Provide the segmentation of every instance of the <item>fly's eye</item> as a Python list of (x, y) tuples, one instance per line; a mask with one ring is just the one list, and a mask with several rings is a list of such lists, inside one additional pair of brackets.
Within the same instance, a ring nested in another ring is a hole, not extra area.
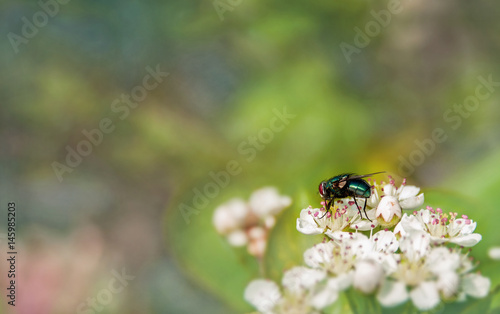
[(323, 189), (324, 182), (321, 182), (319, 186), (319, 193), (322, 197), (324, 194), (324, 187)]

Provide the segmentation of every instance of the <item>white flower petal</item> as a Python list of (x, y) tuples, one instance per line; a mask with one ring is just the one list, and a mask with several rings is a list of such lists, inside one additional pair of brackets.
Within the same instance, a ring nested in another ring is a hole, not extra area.
[(373, 235), (373, 240), (375, 244), (375, 250), (379, 252), (390, 253), (395, 253), (399, 246), (399, 243), (396, 238), (393, 232), (389, 231), (382, 230)]
[(462, 279), (462, 289), (466, 294), (476, 298), (482, 298), (486, 296), (489, 292), (490, 287), (491, 283), (490, 279), (477, 274), (466, 274)]
[(422, 210), (418, 211), (417, 216), (418, 214), (422, 222), (426, 224), (429, 223), (431, 218), (431, 214), (430, 210), (426, 209), (420, 209)]
[(430, 250), (429, 254), (427, 256), (426, 261), (426, 265), (429, 270), (436, 275), (440, 275), (442, 273), (449, 271), (455, 271), (460, 265), (460, 256), (458, 253), (452, 252), (446, 247), (438, 247)]
[(438, 289), (442, 294), (445, 298), (451, 298), (455, 296), (459, 287), (459, 284), (460, 280), (459, 276), (456, 272), (452, 271), (447, 271), (440, 273), (440, 274), (437, 281), (437, 287)]
[(306, 264), (310, 267), (315, 268), (320, 268), (330, 263), (333, 257), (334, 243), (332, 242), (327, 242), (325, 243), (319, 243), (308, 249), (304, 253), (304, 260)]
[(367, 205), (373, 208), (377, 207), (378, 204), (380, 200), (380, 198), (378, 194), (377, 189), (372, 189), (371, 195), (369, 199), (368, 197), (367, 204)]
[(414, 197), (419, 193), (420, 189), (421, 188), (414, 186), (410, 185), (406, 185), (401, 187), (398, 189), (398, 198), (401, 200), (412, 197)]
[(372, 220), (371, 222), (368, 220), (364, 219), (353, 223), (350, 225), (350, 229), (352, 229), (362, 231), (368, 231), (377, 227), (379, 224), (377, 220)]
[(245, 300), (251, 304), (260, 312), (268, 312), (272, 310), (277, 303), (281, 298), (281, 293), (280, 293), (278, 285), (272, 281), (268, 280), (258, 279), (250, 282), (246, 288), (244, 292), (244, 296)]
[(462, 227), (459, 234), (464, 235), (472, 234), (476, 228), (477, 224), (477, 222), (472, 222), (468, 224), (465, 222), (468, 220), (461, 219), (457, 219), (457, 221), (459, 220), (463, 220), (462, 224), (464, 225)]
[(475, 245), (479, 242), (481, 241), (482, 237), (480, 234), (474, 233), (475, 234), (470, 234), (465, 236), (459, 237), (454, 238), (450, 239), (450, 242), (465, 247), (471, 247)]
[(264, 224), (267, 229), (271, 229), (275, 224), (276, 222), (276, 218), (273, 216), (267, 216), (265, 219)]
[(401, 223), (404, 218), (404, 215), (402, 219), (397, 225), (396, 225), (393, 232), (395, 233), (393, 234), (398, 234), (402, 237), (404, 237), (407, 233), (404, 229), (402, 223)]
[(425, 281), (420, 283), (420, 284), (410, 291), (410, 297), (413, 303), (418, 309), (423, 311), (432, 309), (439, 304), (440, 300), (439, 293), (437, 289), (436, 283), (434, 282)]
[(243, 223), (248, 213), (248, 208), (245, 203), (242, 199), (235, 198), (221, 205), (215, 209), (212, 220), (215, 227), (217, 231), (221, 234), (228, 234), (231, 230), (239, 228)]
[(428, 233), (421, 231), (413, 231), (400, 240), (400, 249), (410, 261), (417, 261), (424, 257), (427, 253), (430, 247), (430, 237)]
[(362, 260), (357, 263), (355, 267), (356, 267), (354, 274), (353, 281), (353, 286), (357, 289), (361, 291), (366, 294), (373, 292), (381, 283), (384, 275), (383, 269), (381, 265), (373, 260), (368, 259), (366, 260)]
[(406, 232), (420, 231), (424, 231), (425, 227), (422, 223), (417, 217), (413, 215), (409, 215), (405, 213), (402, 218), (399, 224), (400, 224), (402, 229)]
[(245, 202), (244, 200), (237, 198), (230, 200), (226, 203), (226, 205), (230, 211), (233, 217), (241, 223), (247, 216), (249, 212), (249, 208)]
[(247, 247), (247, 249), (248, 253), (254, 256), (259, 257), (263, 256), (265, 252), (267, 244), (266, 239), (262, 238), (258, 239), (251, 240)]
[(334, 279), (329, 279), (326, 284), (324, 288), (321, 289), (313, 295), (310, 302), (313, 307), (320, 310), (328, 306), (337, 300), (339, 295), (339, 289), (337, 281)]
[(386, 196), (381, 199), (381, 200), (376, 210), (376, 217), (378, 217), (382, 216), (382, 217), (386, 222), (390, 222), (395, 214), (399, 217), (403, 216), (402, 215), (401, 212), (401, 208), (398, 201), (395, 197), (391, 196)]
[(450, 241), (449, 240), (448, 238), (447, 238), (432, 236), (431, 237), (431, 242), (433, 245), (437, 245), (442, 244)]
[(500, 260), (500, 247), (491, 247), (488, 252), (489, 257), (494, 260)]
[(291, 204), (291, 199), (286, 196), (281, 196), (276, 188), (272, 187), (265, 187), (260, 189), (253, 192), (249, 200), (249, 204), (251, 209), (257, 216), (261, 217), (265, 217), (269, 215), (276, 215)]
[(379, 253), (379, 255), (378, 259), (387, 275), (394, 273), (397, 270), (398, 266), (398, 261), (400, 260), (400, 256), (397, 254), (389, 254)]
[(383, 189), (385, 196), (396, 196), (397, 192), (397, 188), (393, 185), (391, 184), (387, 184), (383, 186)]
[(326, 277), (326, 272), (322, 270), (316, 269), (312, 269), (302, 266), (298, 266), (300, 267), (295, 267), (285, 272), (282, 281), (282, 285), (288, 290), (293, 293), (299, 294), (308, 289), (310, 289)]
[(377, 299), (383, 306), (388, 307), (393, 307), (402, 303), (406, 301), (409, 296), (406, 287), (405, 283), (399, 281), (385, 280), (382, 285), (377, 295)]
[(230, 245), (237, 247), (240, 247), (245, 245), (248, 243), (248, 239), (244, 231), (243, 231), (239, 229), (237, 230), (236, 230), (227, 235), (227, 239)]
[(250, 239), (261, 239), (266, 237), (266, 232), (264, 229), (264, 228), (256, 226), (257, 227), (253, 227), (248, 231), (248, 235)]
[(342, 291), (347, 289), (351, 287), (353, 282), (354, 272), (355, 271), (350, 271), (347, 273), (343, 273), (332, 279), (330, 280), (334, 281), (339, 291)]
[(313, 212), (315, 210), (310, 208), (305, 208), (307, 209), (302, 209), (300, 214), (300, 218), (297, 218), (296, 227), (298, 231), (304, 234), (309, 235), (320, 234), (324, 231), (320, 228), (319, 228), (312, 215), (309, 214), (309, 212)]
[[(374, 247), (375, 247), (374, 243), (365, 236), (363, 235), (363, 237), (359, 236), (357, 236), (348, 242), (348, 246), (349, 246), (352, 252), (352, 254), (356, 255), (359, 258), (366, 258), (370, 256), (374, 251)], [(359, 235), (362, 235), (360, 232)]]
[(364, 235), (360, 233), (356, 233), (339, 231), (335, 231), (331, 232), (325, 232), (325, 234), (329, 236), (332, 239), (339, 241), (350, 241), (364, 236)]
[(420, 195), (412, 197), (402, 199), (401, 198), (399, 202), (402, 209), (407, 210), (409, 210), (417, 208), (421, 206), (424, 202), (424, 194), (420, 194)]

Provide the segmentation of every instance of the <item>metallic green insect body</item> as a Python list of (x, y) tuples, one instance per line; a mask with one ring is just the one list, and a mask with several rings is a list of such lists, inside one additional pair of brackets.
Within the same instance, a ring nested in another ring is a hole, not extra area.
[(365, 199), (363, 210), (367, 219), (371, 221), (367, 216), (366, 211), (366, 204), (367, 200), (371, 195), (371, 186), (363, 178), (384, 172), (378, 172), (365, 175), (356, 175), (351, 173), (341, 174), (320, 183), (319, 188), (319, 193), (322, 199), (326, 201), (326, 212), (328, 213), (335, 199), (339, 199), (349, 197), (353, 197), (354, 200), (360, 215), (362, 217), (361, 212), (356, 200), (356, 197)]

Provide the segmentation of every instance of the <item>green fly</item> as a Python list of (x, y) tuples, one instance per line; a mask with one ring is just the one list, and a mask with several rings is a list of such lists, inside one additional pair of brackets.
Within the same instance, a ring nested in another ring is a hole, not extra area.
[(366, 218), (371, 221), (366, 214), (366, 206), (367, 200), (371, 195), (371, 185), (361, 178), (369, 177), (376, 174), (385, 173), (383, 172), (377, 172), (365, 175), (356, 175), (352, 173), (341, 174), (324, 181), (319, 184), (319, 193), (321, 197), (325, 202), (326, 211), (325, 215), (329, 212), (335, 199), (340, 199), (348, 197), (353, 197), (357, 208), (361, 217), (362, 215), (356, 200), (356, 197), (365, 199), (363, 210)]

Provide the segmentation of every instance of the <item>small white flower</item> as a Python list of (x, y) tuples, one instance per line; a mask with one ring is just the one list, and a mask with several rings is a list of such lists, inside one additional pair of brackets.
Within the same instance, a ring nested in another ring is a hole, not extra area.
[(252, 227), (252, 228), (248, 230), (248, 237), (251, 239), (262, 239), (266, 237), (266, 232), (264, 228), (256, 226), (257, 227)]
[(329, 241), (325, 243), (319, 243), (308, 249), (303, 253), (304, 260), (307, 266), (314, 268), (321, 268), (326, 270), (330, 269), (332, 263), (335, 263), (334, 258), (334, 253), (335, 245), (333, 241)]
[(258, 238), (260, 239), (256, 239), (252, 240), (248, 243), (247, 250), (249, 254), (257, 257), (261, 257), (264, 255), (266, 248), (267, 245), (266, 238)]
[(399, 221), (402, 215), (402, 211), (399, 203), (396, 197), (392, 196), (385, 196), (379, 203), (377, 207), (375, 215), (379, 224), (386, 228), (395, 226)]
[(271, 229), (273, 226), (274, 228), (274, 226), (276, 222), (276, 218), (273, 216), (267, 216), (264, 221), (264, 224), (267, 229)]
[(351, 219), (348, 215), (348, 205), (340, 207), (328, 212), (323, 208), (313, 208), (311, 207), (301, 210), (300, 216), (297, 220), (296, 227), (299, 232), (310, 235), (325, 233), (327, 236), (333, 232), (343, 230), (347, 228)]
[(439, 244), (449, 242), (465, 247), (471, 247), (478, 243), (482, 238), (481, 234), (473, 233), (478, 223), (474, 222), (465, 215), (457, 219), (457, 213), (453, 213), (445, 214), (440, 208), (434, 209), (428, 206), (427, 209), (423, 209), (416, 211), (411, 215), (404, 214), (398, 226), (396, 227), (395, 232), (403, 235), (414, 230), (420, 230), (430, 233), (432, 244)]
[(295, 294), (302, 294), (307, 290), (311, 289), (322, 280), (326, 278), (326, 274), (323, 270), (315, 269), (299, 266), (300, 267), (295, 267), (285, 272), (282, 281), (282, 285), (289, 291)]
[(233, 230), (241, 227), (247, 216), (249, 210), (246, 204), (243, 200), (238, 198), (234, 198), (216, 208), (216, 209), (213, 215), (213, 223), (217, 231), (221, 234), (227, 234)]
[(359, 211), (356, 207), (355, 202), (351, 197), (344, 200), (337, 200), (330, 210), (327, 212), (324, 207), (318, 208), (312, 208), (312, 206), (302, 210), (296, 224), (297, 230), (302, 233), (310, 235), (323, 233), (331, 238), (334, 232), (352, 229), (362, 231), (367, 231), (373, 229), (378, 226), (378, 222), (375, 219), (375, 209), (369, 210), (367, 212), (367, 216), (374, 221), (371, 221), (364, 219), (359, 215)]
[(488, 252), (488, 255), (491, 259), (496, 260), (500, 260), (500, 247), (491, 247)]
[(259, 217), (264, 217), (276, 215), (291, 204), (291, 198), (287, 196), (283, 196), (279, 194), (277, 189), (273, 187), (264, 187), (252, 193), (249, 200), (249, 205), (252, 211)]
[(275, 307), (282, 297), (279, 288), (277, 284), (269, 280), (258, 279), (250, 282), (246, 288), (244, 293), (244, 297), (246, 301), (253, 305), (259, 312), (266, 313), (272, 313), (273, 308)]
[(302, 233), (308, 235), (312, 235), (319, 234), (323, 233), (324, 229), (317, 223), (314, 214), (317, 217), (320, 212), (320, 209), (314, 209), (310, 206), (309, 208), (303, 209), (301, 210), (299, 219), (297, 217), (296, 226), (297, 230)]
[(238, 229), (232, 232), (227, 235), (227, 239), (228, 241), (232, 246), (239, 247), (246, 245), (248, 242), (248, 238), (244, 231)]
[[(382, 185), (384, 186), (378, 185), (374, 180), (372, 187), (372, 191), (371, 196), (368, 200), (368, 205), (372, 207), (378, 206), (380, 201), (384, 198), (388, 196), (392, 196), (396, 198), (398, 202), (400, 207), (404, 210), (414, 209), (419, 207), (423, 204), (424, 200), (424, 193), (419, 194), (420, 188), (410, 185), (406, 185), (406, 180), (405, 178), (399, 188), (396, 188), (395, 183), (391, 176), (388, 176), (390, 180), (388, 184)], [(379, 197), (379, 194), (378, 190), (384, 194)]]
[(475, 298), (483, 298), (488, 295), (491, 284), (491, 280), (488, 278), (474, 273), (470, 273), (463, 276), (462, 280), (461, 289), (464, 294), (471, 296)]
[(401, 208), (405, 210), (418, 208), (423, 204), (424, 200), (424, 193), (419, 194), (420, 188), (410, 185), (406, 186), (406, 178), (400, 187), (396, 188), (394, 184), (394, 180), (391, 179), (389, 184), (385, 185), (383, 189), (385, 195), (390, 196), (395, 196), (399, 202)]

